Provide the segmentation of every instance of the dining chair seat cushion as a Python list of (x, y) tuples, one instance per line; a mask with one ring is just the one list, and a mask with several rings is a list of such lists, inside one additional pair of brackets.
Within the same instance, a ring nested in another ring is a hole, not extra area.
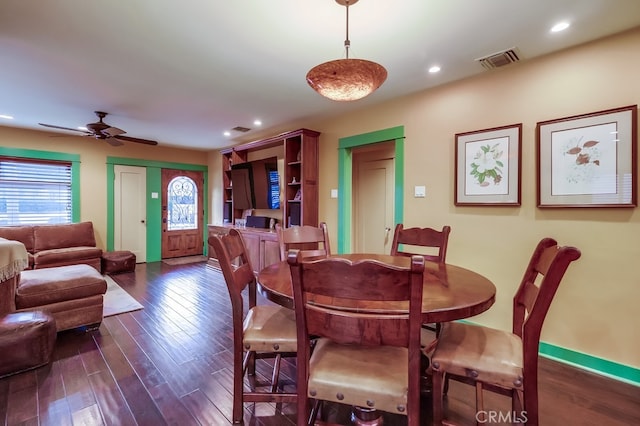
[[(343, 345), (321, 337), (317, 342), (310, 359), (309, 365), (308, 396), (317, 399), (370, 408), (406, 415), (408, 384), (408, 361), (407, 349), (402, 347), (382, 346), (371, 347), (356, 345)], [(335, 389), (342, 389), (338, 394)]]
[(297, 352), (297, 346), (295, 312), (291, 309), (269, 305), (258, 305), (249, 310), (243, 324), (244, 333), (243, 336), (243, 349), (258, 352)]
[(521, 339), (515, 334), (500, 330), (463, 323), (452, 322), (444, 324), (435, 349), (431, 358), (433, 368), (439, 370), (459, 376), (467, 376), (482, 382), (489, 383), (508, 388), (522, 388), (523, 368), (523, 352)]

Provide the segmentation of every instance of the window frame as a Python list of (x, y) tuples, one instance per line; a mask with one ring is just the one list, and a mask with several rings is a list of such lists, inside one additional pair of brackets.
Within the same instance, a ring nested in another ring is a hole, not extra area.
[(80, 222), (81, 215), (80, 202), (80, 155), (76, 154), (71, 154), (59, 152), (34, 150), (4, 147), (0, 147), (0, 157), (4, 157), (20, 161), (23, 160), (49, 162), (64, 162), (71, 163), (71, 222), (74, 223)]

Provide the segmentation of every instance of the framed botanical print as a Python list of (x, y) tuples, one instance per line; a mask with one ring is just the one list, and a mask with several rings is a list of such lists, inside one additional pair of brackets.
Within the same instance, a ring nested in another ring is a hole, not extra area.
[(637, 105), (618, 108), (541, 122), (537, 123), (536, 132), (538, 180), (537, 206), (542, 208), (589, 207), (637, 207)]
[(455, 134), (455, 167), (454, 200), (456, 206), (519, 206), (521, 202), (521, 143), (522, 123), (511, 125)]

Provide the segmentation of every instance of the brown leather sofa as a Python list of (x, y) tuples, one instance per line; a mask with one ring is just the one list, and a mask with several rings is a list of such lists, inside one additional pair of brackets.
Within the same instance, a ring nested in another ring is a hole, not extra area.
[[(5, 274), (7, 282), (0, 282), (0, 316), (3, 312), (12, 313), (42, 311), (52, 316), (55, 321), (55, 330), (59, 331), (81, 327), (98, 328), (103, 318), (103, 307), (104, 295), (107, 289), (107, 283), (103, 276), (91, 265), (84, 264), (56, 266), (48, 268), (28, 270), (22, 270), (23, 266), (14, 263), (10, 270), (16, 274), (10, 278)], [(0, 238), (0, 265), (6, 263), (7, 249), (18, 244), (24, 251), (23, 244), (17, 241), (10, 241)], [(26, 254), (24, 265), (27, 265)]]
[(15, 226), (0, 227), (0, 238), (22, 242), (26, 247), (29, 258), (29, 269), (36, 269), (79, 264), (88, 264), (101, 273), (101, 261), (102, 249), (97, 248), (92, 221), (69, 224), (43, 225)]

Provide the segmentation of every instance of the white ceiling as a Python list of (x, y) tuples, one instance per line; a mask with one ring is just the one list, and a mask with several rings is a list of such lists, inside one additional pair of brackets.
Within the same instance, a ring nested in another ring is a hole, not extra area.
[[(1, 125), (47, 130), (39, 122), (74, 128), (96, 120), (95, 109), (110, 113), (104, 122), (127, 131), (127, 136), (158, 140), (160, 144), (214, 150), (268, 131), (292, 130), (283, 126), (341, 113), (487, 71), (475, 59), (515, 46), (522, 61), (629, 29), (640, 25), (640, 0), (362, 0), (350, 7), (351, 57), (376, 61), (386, 67), (389, 78), (377, 92), (362, 100), (349, 103), (332, 102), (315, 93), (304, 80), (308, 70), (319, 63), (344, 57), (345, 9), (333, 0), (55, 0), (1, 0), (0, 5), (0, 114), (14, 115), (14, 120), (0, 120)], [(572, 27), (561, 33), (550, 34), (549, 28), (559, 20), (568, 20)], [(222, 133), (238, 125), (254, 129), (247, 133), (232, 132), (231, 138)], [(435, 64), (442, 67), (440, 74), (430, 75), (426, 69)], [(262, 129), (253, 124), (255, 119), (263, 120)]]

